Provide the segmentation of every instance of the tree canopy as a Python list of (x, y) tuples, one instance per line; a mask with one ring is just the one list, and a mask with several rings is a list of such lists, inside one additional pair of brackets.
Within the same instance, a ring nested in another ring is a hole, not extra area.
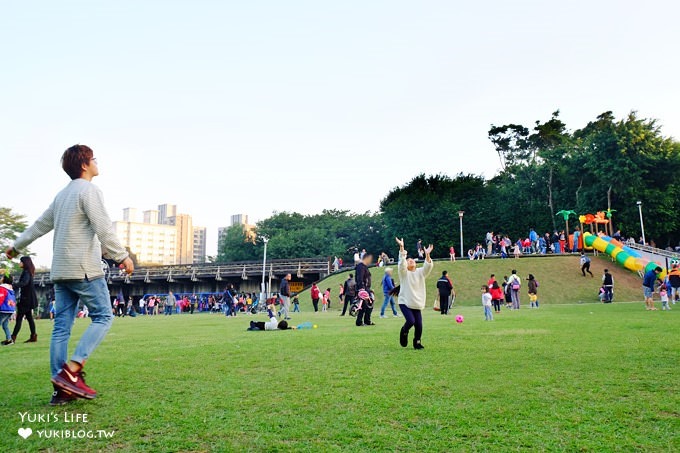
[[(478, 175), (418, 175), (405, 185), (393, 189), (381, 200), (379, 212), (358, 214), (347, 211), (332, 210), (313, 215), (283, 212), (257, 223), (257, 233), (270, 237), (269, 252), (275, 258), (341, 256), (349, 260), (355, 249), (365, 249), (374, 253), (394, 251), (394, 236), (404, 236), (411, 247), (419, 239), (435, 245), (435, 256), (446, 256), (451, 245), (459, 248), (458, 210), (464, 211), (465, 249), (482, 240), (487, 231), (503, 232), (513, 238), (526, 237), (531, 226), (541, 233), (563, 228), (563, 213), (573, 211), (583, 214), (609, 210), (612, 223), (627, 235), (638, 237), (640, 233), (637, 200), (643, 203), (647, 239), (654, 239), (658, 246), (675, 245), (680, 237), (680, 187), (675, 180), (680, 174), (680, 143), (662, 134), (657, 121), (638, 117), (634, 111), (618, 121), (611, 112), (605, 112), (581, 128), (570, 131), (555, 110), (547, 121), (536, 121), (532, 127), (519, 124), (491, 125), (488, 135), (499, 157), (501, 170), (489, 181)], [(262, 243), (248, 244), (241, 228), (230, 230), (220, 245), (218, 260), (261, 259)]]

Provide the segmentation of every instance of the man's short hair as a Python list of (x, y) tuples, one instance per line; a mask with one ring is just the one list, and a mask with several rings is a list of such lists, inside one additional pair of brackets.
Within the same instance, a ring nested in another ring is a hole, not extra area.
[(661, 267), (656, 267), (655, 270), (656, 273), (660, 273), (664, 271), (663, 270)]
[(83, 166), (88, 164), (93, 158), (93, 153), (92, 149), (85, 145), (81, 145), (77, 144), (70, 147), (63, 154), (61, 160), (62, 168), (69, 176), (73, 180), (80, 178), (83, 172)]
[(448, 273), (449, 272), (445, 270), (443, 271), (442, 272), (442, 276), (446, 276)]

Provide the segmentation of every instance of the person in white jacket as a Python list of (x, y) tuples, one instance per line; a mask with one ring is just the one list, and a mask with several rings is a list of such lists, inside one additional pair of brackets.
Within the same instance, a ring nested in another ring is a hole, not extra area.
[(433, 270), (433, 264), (430, 256), (434, 245), (430, 245), (423, 250), (425, 254), (425, 265), (418, 269), (415, 260), (407, 257), (407, 253), (404, 247), (404, 240), (396, 237), (396, 242), (400, 246), (398, 268), (398, 273), (400, 282), (399, 299), (399, 306), (405, 318), (405, 322), (400, 331), (400, 345), (405, 348), (408, 344), (408, 337), (411, 327), (415, 327), (415, 332), (413, 342), (414, 349), (425, 349), (421, 342), (423, 328), (422, 321), (422, 311), (425, 307), (426, 297), (426, 279)]

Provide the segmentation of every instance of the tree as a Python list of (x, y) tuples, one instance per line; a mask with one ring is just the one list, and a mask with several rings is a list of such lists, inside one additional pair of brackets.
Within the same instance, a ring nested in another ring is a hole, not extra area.
[(258, 259), (259, 256), (255, 250), (255, 246), (252, 242), (247, 240), (246, 232), (242, 225), (234, 225), (229, 227), (219, 241), (217, 262), (245, 261)]
[(11, 208), (4, 207), (0, 207), (0, 247), (3, 252), (28, 226), (24, 215), (13, 212)]
[[(559, 118), (559, 111), (555, 111), (547, 122), (537, 121), (532, 133), (523, 125), (492, 126), (488, 136), (506, 163), (501, 171), (491, 182), (504, 200), (511, 200), (523, 209), (506, 211), (503, 225), (511, 232), (522, 223), (527, 224), (527, 212), (531, 223), (540, 228), (548, 228), (550, 222), (556, 230), (554, 206), (574, 206), (579, 214), (593, 213), (598, 211), (617, 212), (617, 226), (627, 235), (639, 235), (636, 201), (641, 200), (645, 207), (645, 220), (650, 238), (653, 234), (657, 243), (675, 243), (680, 237), (680, 219), (676, 214), (680, 208), (680, 186), (673, 184), (680, 169), (680, 143), (663, 136), (656, 120), (640, 119), (634, 111), (625, 118), (617, 121), (612, 112), (604, 112), (584, 127), (571, 133)], [(549, 215), (544, 215), (546, 205)]]
[[(24, 215), (13, 212), (11, 208), (4, 207), (0, 207), (0, 251), (4, 257), (4, 252), (13, 242), (28, 226)], [(11, 270), (16, 271), (16, 265), (13, 265)], [(22, 250), (22, 253), (28, 254), (28, 250)]]
[(485, 232), (499, 219), (497, 213), (489, 203), (490, 199), (489, 195), (493, 192), (481, 176), (459, 174), (454, 178), (442, 175), (428, 176), (421, 174), (404, 186), (393, 189), (381, 202), (381, 210), (385, 227), (384, 241), (393, 248), (392, 242), (395, 236), (404, 237), (409, 251), (413, 253), (416, 242), (421, 239), (426, 243), (432, 243), (435, 247), (434, 255), (439, 257), (448, 256), (449, 247), (453, 245), (457, 248), (459, 232), (458, 211), (465, 210), (465, 238), (473, 238), (470, 242), (483, 239)]

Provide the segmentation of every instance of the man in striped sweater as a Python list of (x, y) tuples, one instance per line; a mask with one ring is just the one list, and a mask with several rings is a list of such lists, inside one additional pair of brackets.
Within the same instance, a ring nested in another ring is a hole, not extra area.
[[(66, 150), (61, 159), (62, 167), (72, 180), (56, 197), (47, 210), (20, 236), (6, 253), (11, 258), (38, 238), (54, 230), (51, 278), (55, 284), (56, 310), (50, 349), (51, 380), (54, 387), (51, 405), (62, 405), (77, 398), (94, 399), (97, 392), (85, 384), (83, 365), (103, 339), (110, 328), (113, 318), (108, 288), (101, 265), (101, 254), (121, 264), (127, 273), (131, 274), (135, 268), (132, 261), (113, 230), (112, 223), (105, 209), (101, 191), (90, 181), (99, 174), (97, 161), (89, 147), (82, 145), (74, 145)], [(87, 306), (92, 322), (82, 336), (71, 358), (67, 357), (71, 328), (77, 312), (79, 299)]]

